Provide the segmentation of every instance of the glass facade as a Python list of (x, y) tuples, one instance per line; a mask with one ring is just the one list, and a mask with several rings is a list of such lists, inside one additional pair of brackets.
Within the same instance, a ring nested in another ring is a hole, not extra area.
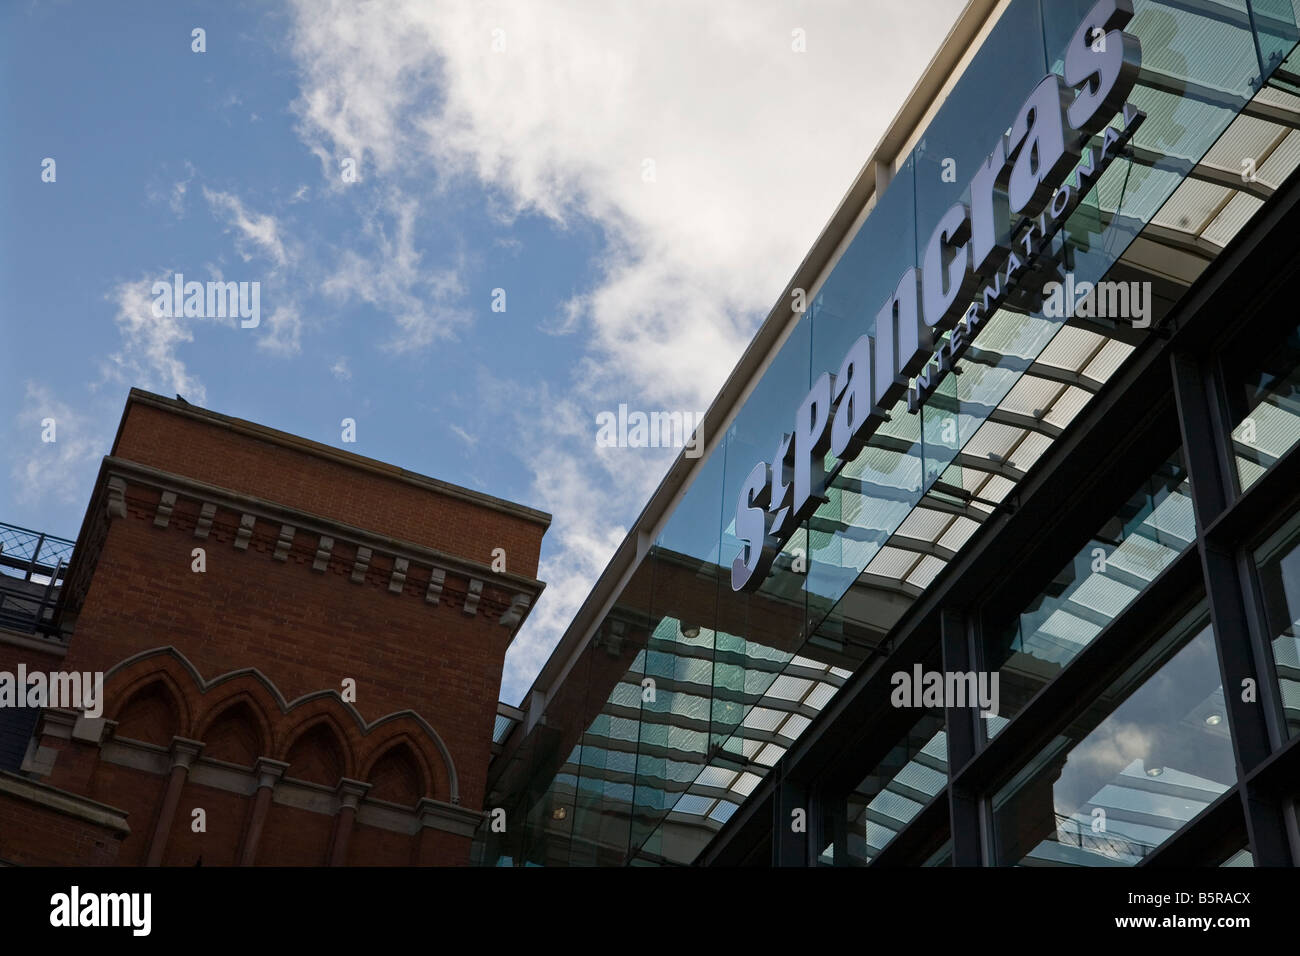
[(984, 665), (999, 671), (1001, 694), (1000, 713), (987, 721), (987, 734), (995, 736), (1038, 690), (1055, 676), (1142, 592), (1197, 536), (1186, 471), (1181, 451), (1172, 456), (1126, 500), (1121, 509), (1099, 529), (1028, 607), (1004, 628), (987, 628)]
[[(735, 528), (736, 494), (757, 462), (775, 460), (800, 404), (819, 375), (836, 372), (850, 343), (868, 333), (903, 270), (920, 265), (927, 239), (951, 203), (970, 200), (969, 182), (1034, 86), (1049, 72), (1064, 75), (1066, 47), (1094, 0), (1011, 0), (911, 149), (893, 162), (889, 182), (816, 287), (792, 329), (622, 586), (595, 632), (537, 715), (512, 730), (492, 773), (497, 800), (520, 825), (480, 833), (484, 864), (582, 865), (692, 862), (854, 674), (891, 651), (890, 630), (972, 540), (1144, 340), (1130, 320), (1054, 315), (1031, 300), (1006, 301), (917, 415), (899, 402), (860, 452), (830, 480), (823, 503), (790, 537), (757, 591), (732, 591), (729, 569), (743, 546)], [(1300, 96), (1268, 78), (1291, 56), (1300, 34), (1290, 2), (1135, 2), (1127, 32), (1141, 41), (1141, 71), (1129, 101), (1146, 115), (1133, 138), (1088, 189), (1051, 244), (1049, 255), (1079, 283), (1133, 275), (1155, 276), (1147, 302), (1156, 325), (1300, 162), (1300, 125), (1269, 121), (1284, 114), (1300, 118)], [(1213, 697), (1215, 635), (1203, 628), (1134, 684), (1100, 700), (1013, 787), (1000, 792), (998, 862), (1133, 862), (1168, 837), (1205, 797), (1234, 784), (1231, 743), (1204, 722), (1190, 738), (1175, 723)], [(1002, 712), (985, 726), (992, 739), (1198, 538), (1186, 460), (1177, 452), (1137, 487), (1116, 488), (1110, 515), (1033, 601), (976, 640), (984, 663), (1003, 679)], [(822, 840), (822, 860), (868, 862), (947, 783), (947, 738), (941, 713), (924, 715), (900, 752), (864, 768), (863, 786), (849, 800), (845, 854)], [(1233, 439), (1253, 415), (1250, 485), (1295, 442), (1280, 415), (1295, 411), (1294, 332), (1282, 352), (1247, 380)], [(1151, 754), (1122, 748), (1099, 764), (1088, 757), (1121, 739), (1120, 724), (1138, 726), (1167, 740), (1160, 767), (1146, 766)], [(1293, 604), (1273, 643), (1279, 677), (1296, 667)], [(1092, 810), (1111, 807), (1107, 841), (1092, 839)], [(929, 858), (947, 864), (962, 856), (955, 832), (947, 849)], [(1255, 164), (1256, 180), (1240, 177), (1243, 148)], [(1208, 748), (1199, 759), (1181, 756), (1191, 740)], [(1155, 267), (1153, 248), (1183, 257)], [(1288, 560), (1261, 556), (1261, 573)], [(1140, 801), (1179, 793), (1144, 809)]]
[(1228, 403), (1233, 425), (1232, 434), (1233, 451), (1239, 488), (1244, 492), (1250, 488), (1260, 476), (1300, 440), (1300, 326), (1296, 326), (1261, 348), (1254, 348), (1236, 377), (1236, 386), (1229, 390)]
[(1300, 736), (1300, 516), (1291, 520), (1256, 551), (1255, 555), (1268, 635), (1271, 645), (1275, 679), (1288, 735), (1293, 738)]
[(1237, 781), (1212, 630), (1199, 610), (1193, 624), (1176, 629), (1169, 639), (1158, 641), (1144, 659), (1100, 696), (993, 798), (998, 861), (1010, 865), (1135, 865)]
[(881, 851), (947, 784), (948, 768), (947, 742), (942, 711), (926, 709), (907, 733), (854, 789), (847, 799), (848, 834), (847, 851), (849, 865), (865, 865), (875, 859)]

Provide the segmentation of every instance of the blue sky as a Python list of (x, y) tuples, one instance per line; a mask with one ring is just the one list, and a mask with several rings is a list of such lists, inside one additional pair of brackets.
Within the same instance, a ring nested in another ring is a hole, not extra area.
[[(0, 521), (73, 537), (130, 386), (139, 386), (552, 512), (540, 576), (549, 586), (509, 655), (501, 697), (517, 702), (671, 460), (669, 450), (596, 447), (596, 414), (618, 408), (703, 411), (957, 15), (957, 0), (881, 5), (841, 2), (607, 3), (317, 0), (309, 3), (8, 3), (0, 7), (0, 118), (7, 146), (0, 154), (0, 344)], [(153, 315), (151, 286), (180, 272), (188, 279), (260, 282), (262, 323)], [(343, 446), (339, 421), (355, 418), (358, 442)], [(57, 442), (39, 441), (44, 417), (57, 420)], [(505, 290), (506, 312), (492, 311), (493, 289)], [(41, 181), (44, 158), (55, 160), (55, 182)], [(205, 30), (205, 52), (192, 51), (194, 28)], [(356, 160), (357, 181), (344, 182), (344, 160)]]

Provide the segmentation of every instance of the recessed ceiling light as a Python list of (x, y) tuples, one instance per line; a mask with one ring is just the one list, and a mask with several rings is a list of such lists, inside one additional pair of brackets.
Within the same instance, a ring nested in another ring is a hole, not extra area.
[(1153, 767), (1146, 770), (1146, 774), (1151, 777), (1156, 777), (1160, 776), (1163, 772), (1163, 768), (1159, 767)]
[(1211, 714), (1205, 718), (1205, 723), (1210, 726), (1216, 726), (1222, 722), (1222, 716), (1218, 714)]

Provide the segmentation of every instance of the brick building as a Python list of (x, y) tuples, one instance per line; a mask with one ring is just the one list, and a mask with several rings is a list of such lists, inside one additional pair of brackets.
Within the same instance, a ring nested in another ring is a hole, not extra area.
[(19, 864), (218, 865), (466, 864), (482, 812), (504, 653), (544, 586), (535, 577), (549, 515), (297, 437), (133, 389), (110, 455), (103, 461), (68, 569), (48, 574), (63, 584), (51, 609), (37, 607), (31, 633), (0, 616), (0, 671), (103, 672), (102, 716), (47, 706), (33, 722), (19, 769), (0, 771), (0, 861)]

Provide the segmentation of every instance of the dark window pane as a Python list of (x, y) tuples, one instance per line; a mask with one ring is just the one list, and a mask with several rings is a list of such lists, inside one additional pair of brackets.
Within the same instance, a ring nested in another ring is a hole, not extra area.
[(1057, 675), (1183, 551), (1195, 537), (1195, 524), (1186, 471), (1180, 451), (1164, 463), (1123, 505), (1017, 617), (1000, 628), (989, 628), (985, 636), (984, 659), (987, 667), (999, 670), (1000, 714), (987, 720), (988, 736), (995, 736), (1047, 682)]
[(1268, 629), (1272, 644), (1274, 672), (1290, 738), (1300, 736), (1300, 621), (1300, 516), (1292, 520), (1260, 548), (1255, 554)]
[(1135, 865), (1236, 782), (1234, 757), (1229, 736), (1213, 633), (1203, 616), (1163, 637), (1139, 663), (1105, 692), (993, 798), (997, 854), (1000, 863), (1043, 866), (1080, 865)]

